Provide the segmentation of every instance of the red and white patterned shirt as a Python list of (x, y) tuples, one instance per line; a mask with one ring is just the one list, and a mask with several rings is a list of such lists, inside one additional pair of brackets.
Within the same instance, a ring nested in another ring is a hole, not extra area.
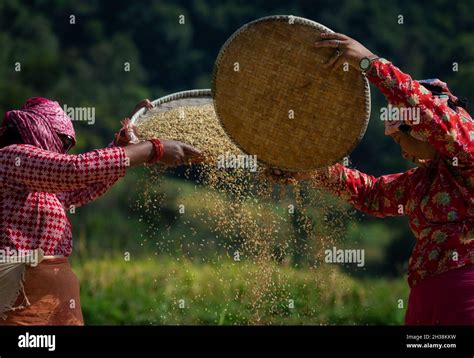
[(72, 249), (72, 238), (71, 225), (66, 213), (70, 208), (84, 205), (105, 193), (109, 187), (125, 174), (127, 166), (124, 149), (120, 147), (105, 148), (78, 155), (69, 155), (45, 150), (32, 145), (22, 144), (13, 144), (0, 149), (0, 249), (27, 250), (39, 248), (43, 249), (46, 255), (59, 255), (70, 256)]
[(412, 131), (424, 137), (436, 150), (440, 155), (439, 159), (430, 163), (427, 167), (418, 167), (402, 173), (381, 176), (377, 178), (337, 164), (330, 167), (321, 184), (362, 211), (378, 217), (403, 215), (409, 216), (409, 225), (416, 238), (416, 243), (409, 262), (409, 274), (408, 281), (411, 286), (432, 275), (474, 263), (474, 122), (466, 111), (459, 106), (455, 112), (447, 105), (447, 101), (439, 98), (384, 59), (374, 60), (366, 77), (381, 90), (391, 104), (401, 107), (415, 107), (420, 109), (421, 118), (418, 124), (411, 124)]

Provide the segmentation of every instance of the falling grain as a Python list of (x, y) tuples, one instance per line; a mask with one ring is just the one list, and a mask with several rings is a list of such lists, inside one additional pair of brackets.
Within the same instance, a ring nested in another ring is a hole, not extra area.
[[(216, 257), (211, 259), (226, 262), (233, 261), (243, 272), (248, 267), (243, 262), (252, 262), (259, 268), (246, 283), (246, 291), (227, 299), (252, 301), (252, 315), (247, 322), (251, 324), (272, 323), (272, 316), (284, 311), (289, 297), (287, 287), (291, 284), (280, 276), (275, 263), (314, 267), (321, 264), (323, 248), (335, 241), (344, 231), (337, 233), (322, 219), (334, 204), (311, 185), (294, 182), (292, 187), (276, 183), (262, 164), (255, 172), (245, 168), (220, 168), (217, 164), (219, 157), (225, 155), (243, 155), (242, 151), (230, 140), (219, 123), (212, 104), (198, 106), (179, 107), (166, 112), (153, 113), (137, 127), (140, 139), (158, 138), (176, 140), (195, 146), (204, 153), (205, 161), (200, 164), (187, 167), (185, 177), (195, 184), (194, 190), (178, 198), (189, 211), (191, 216), (175, 214), (173, 224), (163, 224), (162, 219), (164, 214), (162, 210), (172, 198), (166, 196), (162, 186), (167, 180), (164, 175), (166, 168), (157, 166), (149, 168), (151, 172), (143, 186), (143, 196), (137, 206), (145, 210), (144, 220), (149, 224), (144, 236), (156, 242), (157, 252), (196, 259), (205, 248), (215, 248)], [(193, 238), (200, 234), (194, 226), (197, 221), (211, 231), (214, 237), (204, 239), (200, 242), (190, 241), (183, 237), (175, 237), (170, 234), (174, 224), (186, 226)], [(342, 205), (339, 211), (349, 219), (346, 211)], [(294, 213), (288, 210), (289, 205), (294, 205)], [(219, 315), (223, 320), (222, 311)]]

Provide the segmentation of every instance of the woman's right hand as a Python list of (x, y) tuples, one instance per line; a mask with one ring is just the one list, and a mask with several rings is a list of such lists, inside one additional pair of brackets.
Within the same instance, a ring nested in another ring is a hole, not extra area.
[[(164, 151), (160, 163), (170, 166), (177, 166), (181, 165), (201, 162), (203, 159), (201, 152), (197, 149), (187, 144), (181, 142), (170, 140), (160, 140)], [(128, 160), (128, 166), (133, 167), (148, 163), (152, 160), (155, 154), (155, 148), (151, 141), (144, 141), (137, 144), (131, 144), (124, 147), (125, 155)]]
[(160, 163), (170, 166), (176, 166), (188, 164), (201, 162), (203, 160), (201, 152), (197, 149), (187, 144), (178, 141), (170, 140), (161, 140), (164, 149), (164, 153)]
[(333, 48), (337, 50), (335, 53), (324, 66), (327, 68), (337, 68), (346, 62), (355, 69), (360, 70), (360, 61), (364, 58), (372, 59), (376, 57), (374, 54), (359, 42), (343, 34), (335, 33), (326, 33), (324, 32), (320, 34), (320, 40), (314, 43), (315, 48)]

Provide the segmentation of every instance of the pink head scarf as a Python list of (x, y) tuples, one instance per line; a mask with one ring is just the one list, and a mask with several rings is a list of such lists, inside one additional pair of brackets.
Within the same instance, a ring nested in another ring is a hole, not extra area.
[(72, 138), (76, 143), (75, 133), (71, 119), (63, 110), (57, 102), (44, 98), (36, 97), (27, 100), (23, 107), (18, 110), (13, 110), (6, 113), (2, 127), (5, 128), (8, 123), (13, 124), (18, 130), (22, 138), (23, 143), (33, 145), (42, 149), (59, 153), (64, 153), (64, 146), (58, 134), (66, 135)]

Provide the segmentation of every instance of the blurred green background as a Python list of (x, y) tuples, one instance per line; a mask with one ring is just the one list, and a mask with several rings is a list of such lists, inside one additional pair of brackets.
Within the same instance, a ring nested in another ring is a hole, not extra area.
[[(78, 144), (73, 154), (106, 146), (137, 102), (144, 98), (154, 99), (181, 90), (210, 87), (213, 64), (221, 45), (240, 26), (259, 17), (275, 14), (289, 14), (306, 17), (357, 39), (375, 53), (390, 60), (415, 78), (439, 78), (448, 82), (453, 93), (471, 98), (474, 79), (474, 2), (433, 0), (429, 2), (404, 0), (394, 1), (362, 0), (338, 1), (232, 1), (226, 0), (164, 1), (86, 1), (44, 0), (26, 1), (0, 0), (0, 110), (5, 111), (21, 106), (27, 98), (35, 96), (49, 97), (69, 106), (96, 108), (96, 123), (75, 122)], [(179, 170), (168, 174), (160, 189), (166, 196), (154, 225), (166, 232), (166, 241), (147, 230), (154, 219), (139, 206), (144, 181), (151, 175), (145, 170), (137, 169), (130, 172), (101, 199), (77, 210), (70, 217), (74, 228), (75, 248), (72, 260), (82, 284), (83, 310), (87, 324), (402, 324), (408, 290), (405, 280), (406, 265), (414, 240), (405, 218), (375, 219), (352, 211), (344, 205), (327, 214), (335, 223), (340, 210), (351, 213), (351, 220), (337, 229), (344, 230), (342, 245), (366, 249), (366, 266), (362, 269), (313, 267), (311, 256), (294, 251), (271, 269), (281, 282), (256, 309), (250, 281), (260, 269), (258, 263), (215, 258), (229, 255), (225, 245), (216, 245), (213, 231), (198, 221), (185, 225), (176, 220), (176, 211), (189, 183), (184, 180)], [(383, 135), (383, 126), (378, 114), (386, 100), (372, 87), (372, 117), (366, 136), (351, 156), (352, 167), (377, 176), (406, 170), (411, 166), (401, 158), (397, 145)], [(204, 203), (196, 200), (194, 209), (199, 211)], [(197, 229), (194, 235), (185, 235), (191, 226)], [(453, 71), (453, 63), (459, 63), (459, 71)], [(130, 262), (124, 259), (125, 253), (130, 253)], [(130, 71), (124, 71), (126, 62), (130, 64)], [(198, 242), (200, 250), (191, 250)], [(184, 25), (178, 21), (184, 14)], [(14, 71), (19, 63), (22, 71)]]

